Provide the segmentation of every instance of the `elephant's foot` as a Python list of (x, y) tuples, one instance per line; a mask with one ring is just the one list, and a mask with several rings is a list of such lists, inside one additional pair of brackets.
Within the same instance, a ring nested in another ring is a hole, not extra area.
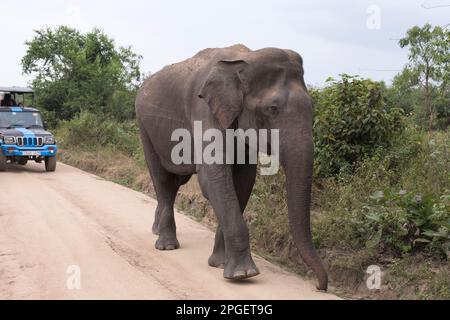
[(225, 268), (225, 253), (223, 252), (214, 252), (210, 257), (208, 261), (209, 266), (216, 268), (223, 269)]
[(254, 277), (260, 274), (260, 273), (253, 260), (250, 254), (246, 254), (244, 257), (236, 258), (230, 258), (226, 263), (224, 271), (224, 278), (232, 280), (239, 280)]
[(165, 236), (164, 235), (160, 235), (160, 236), (156, 242), (155, 247), (157, 249), (163, 251), (167, 251), (179, 249), (180, 245), (175, 235)]

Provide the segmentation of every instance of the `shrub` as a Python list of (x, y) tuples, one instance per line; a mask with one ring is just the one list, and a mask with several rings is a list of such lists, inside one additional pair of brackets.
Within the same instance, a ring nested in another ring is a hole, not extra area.
[(450, 166), (449, 143), (450, 132), (435, 132), (430, 136), (409, 126), (402, 134), (394, 139), (391, 147), (384, 150), (377, 150), (375, 156), (363, 160), (352, 174), (342, 174), (337, 177), (319, 180), (321, 188), (315, 192), (315, 202), (323, 213), (320, 220), (315, 223), (316, 241), (323, 247), (346, 247), (353, 250), (368, 248), (394, 254), (413, 254), (418, 251), (444, 256), (448, 254), (450, 214), (449, 199), (450, 181), (449, 170)]
[(425, 249), (433, 253), (437, 253), (447, 256), (450, 242), (450, 194), (445, 194), (440, 197), (433, 195), (424, 195), (409, 193), (403, 190), (396, 192), (389, 189), (382, 191), (377, 191), (370, 196), (368, 202), (363, 205), (359, 213), (360, 219), (352, 221), (354, 230), (353, 235), (363, 241), (365, 245), (372, 248), (377, 247), (387, 250), (391, 249), (398, 253), (409, 253), (415, 250)]
[(114, 150), (121, 151), (128, 155), (135, 156), (139, 156), (142, 152), (138, 131), (137, 124), (133, 121), (119, 123), (103, 116), (87, 112), (83, 112), (72, 120), (68, 121), (62, 121), (57, 128), (57, 135), (59, 143), (63, 146), (77, 147), (83, 149), (93, 149), (99, 146), (110, 147)]
[(334, 175), (342, 171), (350, 171), (358, 161), (373, 154), (376, 148), (388, 146), (391, 138), (400, 132), (402, 128), (402, 109), (393, 108), (388, 111), (385, 104), (383, 93), (383, 86), (379, 83), (370, 80), (343, 74), (341, 80), (328, 79), (326, 87), (320, 90), (316, 89), (311, 90), (311, 94), (315, 103), (315, 112), (314, 133), (316, 149), (316, 173), (320, 176), (327, 176)]

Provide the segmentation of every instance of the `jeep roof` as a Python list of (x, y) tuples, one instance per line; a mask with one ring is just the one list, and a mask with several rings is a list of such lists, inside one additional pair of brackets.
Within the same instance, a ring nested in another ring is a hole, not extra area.
[(14, 94), (14, 93), (18, 94), (22, 94), (26, 93), (30, 94), (34, 93), (34, 90), (30, 88), (20, 87), (1, 87), (0, 85), (0, 93), (10, 93)]

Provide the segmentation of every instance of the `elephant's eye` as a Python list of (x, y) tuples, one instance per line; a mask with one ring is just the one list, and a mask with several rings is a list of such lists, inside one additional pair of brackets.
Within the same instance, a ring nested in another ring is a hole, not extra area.
[(279, 112), (279, 110), (278, 106), (274, 105), (273, 105), (266, 107), (265, 110), (268, 115), (273, 116), (277, 116)]

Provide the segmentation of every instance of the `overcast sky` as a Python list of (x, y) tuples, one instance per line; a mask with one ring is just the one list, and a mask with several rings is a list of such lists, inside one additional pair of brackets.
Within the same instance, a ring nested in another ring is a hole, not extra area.
[(136, 52), (145, 56), (141, 67), (145, 73), (154, 73), (164, 66), (184, 59), (207, 47), (220, 47), (242, 43), (253, 49), (268, 47), (290, 48), (298, 52), (304, 57), (307, 83), (321, 86), (327, 78), (342, 73), (358, 74), (378, 80), (390, 81), (393, 77), (407, 62), (407, 50), (398, 48), (398, 41), (391, 40), (400, 38), (409, 27), (426, 23), (444, 25), (450, 23), (450, 0), (341, 0), (337, 1), (311, 0), (281, 0), (275, 1), (253, 0), (215, 0), (163, 1), (133, 0), (124, 1), (104, 0), (83, 0), (77, 1), (45, 0), (33, 1), (1, 0), (3, 21), (1, 26), (3, 38), (0, 47), (0, 86), (25, 85), (30, 79), (22, 75), (20, 61), (26, 50), (25, 41), (31, 39), (35, 30), (48, 26), (69, 25), (84, 31), (99, 27), (116, 40), (117, 45), (131, 45)]

